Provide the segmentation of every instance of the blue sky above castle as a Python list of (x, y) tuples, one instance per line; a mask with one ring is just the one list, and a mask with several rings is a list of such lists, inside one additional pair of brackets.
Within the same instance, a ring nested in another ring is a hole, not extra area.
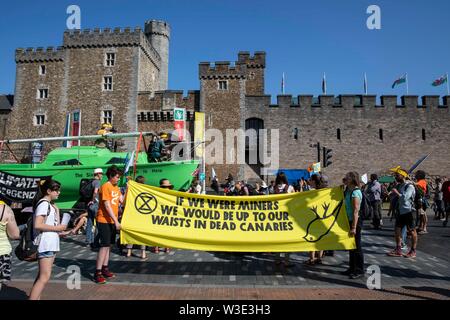
[[(363, 93), (363, 73), (367, 73), (370, 94), (406, 94), (405, 85), (391, 89), (392, 81), (408, 71), (410, 94), (424, 95), (431, 94), (446, 95), (446, 86), (432, 87), (431, 82), (450, 70), (450, 50), (448, 13), (450, 9), (450, 0), (425, 1), (421, 0), (372, 1), (360, 0), (337, 1), (333, 0), (302, 1), (236, 0), (197, 0), (185, 1), (173, 0), (155, 1), (151, 0), (69, 1), (40, 1), (2, 2), (0, 25), (0, 93), (13, 93), (15, 78), (15, 48), (61, 46), (67, 18), (66, 8), (73, 3), (81, 7), (81, 28), (127, 27), (144, 26), (145, 20), (158, 19), (169, 22), (172, 30), (169, 66), (169, 88), (184, 90), (199, 89), (198, 63), (204, 61), (236, 61), (238, 51), (266, 51), (266, 94), (281, 94), (281, 75), (285, 72), (286, 94), (321, 94), (321, 82), (323, 71), (327, 74), (328, 94), (340, 94)], [(372, 4), (381, 6), (382, 30), (369, 30), (366, 26), (366, 8)]]

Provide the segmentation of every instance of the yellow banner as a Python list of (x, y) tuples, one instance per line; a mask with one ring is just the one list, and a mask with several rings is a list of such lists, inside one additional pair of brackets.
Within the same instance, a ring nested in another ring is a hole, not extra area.
[(323, 250), (347, 250), (356, 248), (354, 238), (349, 236), (349, 224), (345, 209), (342, 189), (338, 187), (298, 193), (264, 196), (232, 197), (201, 195), (179, 192), (145, 185), (130, 181), (128, 185), (127, 202), (122, 220), (121, 243), (132, 244), (209, 251), (252, 252), (292, 252)]
[(194, 133), (194, 146), (196, 146), (195, 153), (196, 157), (200, 158), (204, 158), (203, 157), (205, 146), (204, 142), (205, 140), (205, 113), (199, 112), (195, 112)]

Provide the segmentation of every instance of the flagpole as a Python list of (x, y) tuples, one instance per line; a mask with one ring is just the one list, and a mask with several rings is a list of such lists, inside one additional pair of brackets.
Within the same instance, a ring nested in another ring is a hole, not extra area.
[(450, 85), (449, 84), (448, 71), (446, 75), (447, 89), (447, 94), (450, 95)]
[(406, 73), (406, 81), (407, 95), (409, 95), (409, 84), (408, 73)]
[(364, 85), (365, 95), (369, 94), (368, 93), (368, 89), (367, 76), (365, 72), (364, 74)]

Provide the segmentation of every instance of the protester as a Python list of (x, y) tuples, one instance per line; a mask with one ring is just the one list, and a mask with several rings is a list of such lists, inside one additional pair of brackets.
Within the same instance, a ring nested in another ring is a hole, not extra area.
[(99, 194), (99, 207), (96, 218), (98, 231), (100, 242), (100, 247), (97, 258), (96, 265), (96, 270), (94, 276), (94, 281), (99, 284), (103, 284), (106, 283), (106, 279), (116, 277), (113, 273), (109, 271), (108, 265), (111, 246), (115, 243), (116, 237), (116, 231), (120, 231), (121, 227), (118, 219), (119, 211), (119, 204), (123, 202), (123, 199), (118, 185), (122, 172), (115, 166), (111, 166), (106, 173), (108, 180), (106, 183), (101, 186)]
[(192, 183), (189, 189), (188, 188), (188, 193), (202, 194), (202, 187), (199, 180), (197, 179), (195, 179)]
[(360, 206), (363, 196), (360, 187), (360, 175), (356, 172), (348, 172), (345, 177), (345, 182), (346, 186), (345, 193), (345, 201), (346, 211), (350, 226), (349, 236), (355, 237), (356, 249), (352, 250), (349, 250), (349, 268), (343, 272), (344, 275), (348, 275), (350, 279), (357, 279), (363, 277), (364, 273), (364, 257), (361, 244), (362, 220), (359, 215)]
[(378, 176), (375, 174), (370, 174), (370, 181), (367, 186), (367, 190), (366, 192), (373, 216), (371, 220), (375, 230), (381, 229), (382, 213), (381, 190), (381, 185), (378, 181)]
[(256, 190), (259, 195), (269, 195), (269, 188), (264, 180), (262, 180), (261, 183), (262, 184), (256, 183)]
[(2, 200), (0, 200), (0, 290), (2, 289), (2, 285), (7, 284), (11, 279), (11, 254), (12, 248), (9, 239), (14, 240), (20, 239), (20, 232), (16, 222), (13, 210)]
[(168, 139), (168, 134), (163, 132), (158, 136), (158, 137), (155, 142), (151, 144), (150, 148), (150, 158), (151, 162), (161, 162), (164, 155), (165, 157), (171, 153), (166, 149), (167, 147), (165, 143)]
[(397, 220), (396, 218), (395, 229), (395, 234), (396, 248), (387, 255), (394, 257), (402, 257), (403, 255), (401, 249), (402, 241), (401, 236), (402, 228), (406, 226), (411, 235), (412, 241), (410, 251), (404, 256), (407, 258), (416, 258), (417, 236), (415, 225), (413, 212), (414, 208), (415, 189), (413, 184), (405, 180), (408, 174), (405, 170), (399, 167), (389, 170), (394, 173), (396, 180), (399, 184), (397, 188), (393, 188), (392, 190), (398, 197), (398, 201), (399, 215)]
[(97, 132), (97, 135), (101, 135), (103, 136), (95, 141), (95, 145), (100, 148), (107, 148), (112, 151), (113, 149), (113, 145), (111, 140), (108, 141), (107, 135), (110, 133), (115, 132), (112, 125), (109, 123), (103, 123), (101, 127)]
[(238, 196), (249, 196), (249, 190), (245, 183), (242, 181), (240, 181), (236, 183), (235, 182), (234, 193), (233, 195)]
[[(87, 204), (88, 213), (86, 225), (86, 243), (91, 246), (91, 248), (98, 246), (99, 237), (95, 238), (94, 225), (95, 221), (97, 212), (99, 208), (99, 192), (101, 185), (101, 181), (103, 177), (103, 170), (100, 168), (96, 168), (94, 171), (94, 178), (91, 183), (93, 190), (91, 200)], [(97, 241), (94, 240), (97, 239)]]
[[(146, 247), (145, 245), (141, 245), (140, 248), (141, 252), (141, 256), (140, 256), (142, 260), (146, 260), (147, 259), (146, 252)], [(132, 244), (128, 244), (127, 246), (126, 244), (127, 252), (126, 257), (131, 257), (133, 245)], [(145, 184), (145, 177), (143, 176), (139, 176), (137, 177), (136, 178), (136, 182), (141, 184)], [(127, 192), (125, 190), (125, 198), (123, 203), (123, 207), (125, 207), (126, 201), (126, 196)]]
[(426, 213), (427, 206), (428, 202), (426, 198), (427, 191), (428, 185), (427, 187), (427, 182), (425, 179), (426, 175), (424, 171), (418, 170), (415, 175), (416, 181), (417, 190), (420, 194), (419, 200), (416, 204), (416, 209), (418, 213), (419, 221), (418, 234), (424, 234), (428, 233), (427, 229), (428, 219)]
[[(305, 264), (310, 265), (318, 264), (322, 264), (322, 259), (324, 255), (324, 251), (320, 250), (322, 251), (313, 251), (309, 252), (309, 258), (305, 263)], [(322, 178), (319, 174), (313, 174), (310, 178), (309, 183), (310, 187), (315, 190), (317, 190), (322, 189), (326, 187)]]
[[(289, 185), (288, 180), (284, 172), (279, 172), (276, 177), (274, 190), (274, 194), (292, 193), (296, 192), (295, 191), (292, 185)], [(287, 267), (293, 267), (294, 265), (290, 260), (290, 253), (280, 253), (277, 259), (276, 260), (276, 264), (281, 264), (282, 262), (283, 257), (284, 259), (284, 266)]]
[(269, 190), (269, 194), (274, 194), (275, 192), (275, 181), (271, 180), (273, 181), (270, 181)]
[[(170, 183), (169, 179), (166, 179), (164, 178), (160, 180), (160, 188), (172, 190), (173, 189), (173, 185)], [(159, 253), (160, 249), (162, 249), (157, 246), (155, 246), (154, 249), (154, 253)], [(170, 252), (170, 250), (169, 248), (165, 248), (165, 252), (168, 253)]]
[(447, 226), (450, 213), (450, 177), (448, 177), (446, 181), (443, 183), (442, 188), (443, 197), (445, 210), (446, 214), (445, 221), (443, 222), (443, 226), (445, 227)]
[(224, 190), (224, 195), (232, 195), (234, 192), (235, 182), (233, 177), (230, 173), (226, 179), (226, 183), (223, 184), (222, 187)]
[(53, 203), (59, 197), (61, 184), (55, 180), (49, 179), (41, 181), (40, 192), (37, 198), (38, 200), (34, 206), (34, 220), (33, 224), (34, 228), (33, 232), (34, 244), (38, 246), (37, 251), (39, 270), (31, 291), (29, 298), (31, 300), (40, 300), (43, 289), (51, 277), (52, 268), (56, 255), (60, 250), (60, 241), (58, 233), (66, 230), (67, 225), (60, 225), (60, 215), (58, 207)]
[(214, 176), (212, 179), (211, 188), (216, 192), (214, 193), (219, 194), (220, 189), (219, 182), (217, 176)]
[(443, 196), (442, 188), (443, 184), (442, 179), (438, 176), (435, 180), (434, 194), (435, 218), (433, 219), (437, 220), (444, 219), (445, 217), (445, 210)]
[(73, 220), (73, 224), (74, 228), (71, 229), (60, 233), (60, 236), (73, 235), (81, 234), (82, 232), (82, 230), (81, 229), (86, 226), (88, 213), (87, 212), (83, 212), (75, 218)]

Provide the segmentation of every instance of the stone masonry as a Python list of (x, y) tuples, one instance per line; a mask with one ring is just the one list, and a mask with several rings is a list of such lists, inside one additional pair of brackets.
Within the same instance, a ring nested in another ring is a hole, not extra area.
[[(332, 149), (332, 164), (323, 170), (334, 185), (339, 182), (347, 171), (355, 170), (361, 173), (385, 173), (389, 168), (400, 165), (407, 169), (420, 157), (431, 154), (421, 167), (430, 175), (447, 175), (450, 164), (450, 132), (446, 130), (450, 121), (450, 96), (425, 96), (421, 98), (411, 95), (401, 97), (399, 103), (397, 96), (382, 96), (379, 106), (374, 95), (323, 95), (316, 97), (309, 95), (278, 95), (276, 105), (271, 105), (271, 96), (264, 91), (266, 52), (238, 52), (237, 61), (200, 62), (199, 67), (200, 90), (190, 90), (185, 96), (182, 90), (168, 90), (169, 45), (171, 32), (169, 24), (163, 21), (150, 20), (145, 23), (145, 28), (103, 29), (65, 31), (61, 48), (16, 49), (17, 68), (14, 106), (7, 118), (7, 139), (55, 136), (63, 136), (66, 113), (79, 109), (82, 113), (82, 134), (94, 134), (104, 120), (105, 111), (112, 111), (111, 122), (119, 132), (142, 131), (173, 131), (173, 107), (184, 107), (187, 112), (187, 128), (193, 140), (194, 128), (194, 112), (199, 111), (206, 113), (206, 129), (218, 129), (223, 135), (223, 156), (212, 166), (222, 182), (230, 172), (236, 179), (257, 179), (265, 167), (261, 162), (255, 164), (237, 163), (237, 139), (226, 140), (227, 130), (249, 129), (257, 124), (258, 129), (269, 130), (266, 136), (260, 131), (259, 139), (270, 138), (270, 130), (279, 129), (280, 168), (304, 169), (318, 160), (315, 144)], [(125, 150), (134, 150), (135, 140), (129, 139), (120, 147)], [(104, 90), (104, 77), (112, 77), (112, 90)], [(254, 140), (246, 145), (247, 151), (258, 151), (258, 145)], [(206, 136), (207, 151), (213, 146), (214, 138)], [(108, 66), (105, 60), (114, 53), (114, 66)], [(45, 125), (37, 123), (36, 115), (45, 115)], [(48, 96), (39, 98), (39, 89), (48, 89)], [(207, 165), (207, 182), (212, 169)], [(45, 65), (45, 74), (41, 74), (41, 67)], [(217, 156), (219, 150), (214, 150), (213, 156)], [(61, 145), (57, 143), (46, 148)], [(245, 146), (240, 152), (245, 154)]]

